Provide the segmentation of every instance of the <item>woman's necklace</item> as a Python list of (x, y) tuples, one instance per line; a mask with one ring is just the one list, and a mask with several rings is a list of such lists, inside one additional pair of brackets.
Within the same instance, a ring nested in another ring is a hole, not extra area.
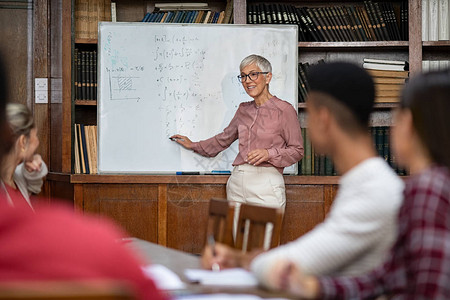
[(5, 193), (7, 200), (9, 204), (9, 205), (14, 206), (13, 202), (5, 185), (2, 179), (1, 182), (0, 180), (3, 189)]

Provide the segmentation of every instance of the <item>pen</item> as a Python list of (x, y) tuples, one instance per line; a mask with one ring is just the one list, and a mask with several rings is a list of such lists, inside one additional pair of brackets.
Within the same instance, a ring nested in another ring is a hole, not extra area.
[(211, 173), (214, 174), (231, 174), (231, 171), (227, 170), (212, 170)]
[[(215, 248), (215, 243), (214, 236), (211, 234), (209, 234), (207, 240), (208, 238), (208, 243), (211, 248), (212, 254), (214, 258), (217, 254)], [(212, 265), (212, 270), (216, 272), (219, 271), (220, 271), (220, 267), (218, 263), (216, 262), (215, 261)]]
[(176, 175), (200, 175), (200, 172), (180, 172), (182, 171), (178, 172), (177, 170)]

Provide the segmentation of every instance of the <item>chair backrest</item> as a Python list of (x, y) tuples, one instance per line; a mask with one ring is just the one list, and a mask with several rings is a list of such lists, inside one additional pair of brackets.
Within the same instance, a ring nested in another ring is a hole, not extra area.
[(137, 299), (128, 285), (124, 282), (112, 280), (89, 281), (83, 280), (76, 280), (72, 281), (26, 281), (0, 282), (0, 299), (19, 300), (49, 300), (53, 299), (64, 300), (129, 300)]
[(226, 199), (212, 198), (209, 205), (209, 215), (207, 229), (207, 235), (213, 235), (216, 242), (222, 243), (230, 246), (234, 247), (233, 237), (232, 230), (233, 222), (234, 206), (229, 203)]
[[(283, 213), (281, 209), (247, 204), (241, 204), (240, 209), (236, 235), (235, 248), (243, 250), (244, 252), (253, 250), (254, 249), (263, 249), (266, 240), (270, 241), (269, 248), (273, 248), (279, 245)], [(272, 230), (266, 228), (268, 224), (272, 224)], [(266, 234), (271, 236), (266, 238)]]

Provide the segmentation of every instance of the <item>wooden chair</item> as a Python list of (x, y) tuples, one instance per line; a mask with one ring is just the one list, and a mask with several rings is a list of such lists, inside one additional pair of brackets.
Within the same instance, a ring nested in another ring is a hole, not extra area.
[(237, 231), (236, 235), (235, 248), (245, 251), (250, 251), (254, 249), (263, 249), (266, 236), (266, 225), (270, 223), (273, 225), (269, 248), (275, 247), (279, 245), (283, 213), (281, 209), (247, 204), (240, 204), (240, 211), (237, 226)]
[(212, 198), (209, 205), (209, 215), (207, 229), (207, 235), (213, 235), (216, 242), (222, 243), (230, 246), (234, 247), (233, 237), (232, 230), (233, 222), (234, 206), (229, 203), (226, 199)]
[(96, 280), (92, 281), (82, 280), (76, 280), (72, 281), (26, 281), (0, 282), (0, 299), (17, 300), (49, 300), (53, 299), (64, 300), (130, 300), (137, 299), (128, 285), (120, 281), (108, 280)]

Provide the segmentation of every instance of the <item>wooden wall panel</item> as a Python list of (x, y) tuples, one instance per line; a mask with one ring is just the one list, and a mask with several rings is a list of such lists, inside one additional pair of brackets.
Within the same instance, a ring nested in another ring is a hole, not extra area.
[(281, 244), (286, 243), (295, 239), (312, 229), (313, 227), (324, 220), (324, 194), (322, 185), (286, 185), (286, 193), (287, 201), (281, 236)]
[(206, 231), (209, 201), (213, 197), (226, 198), (225, 185), (206, 185), (169, 185), (168, 189), (167, 222), (167, 246), (173, 248), (192, 253), (200, 253), (204, 244)]
[(89, 184), (83, 186), (84, 211), (102, 215), (112, 219), (126, 230), (131, 236), (157, 243), (157, 235), (158, 193), (158, 185), (152, 185), (114, 184)]
[(28, 37), (33, 33), (28, 29), (32, 26), (31, 19), (28, 15), (32, 12), (27, 3), (15, 3), (2, 1), (0, 8), (0, 54), (4, 57), (3, 59), (7, 73), (8, 101), (21, 103), (31, 108), (31, 89), (32, 53), (29, 53), (31, 48), (32, 36)]

